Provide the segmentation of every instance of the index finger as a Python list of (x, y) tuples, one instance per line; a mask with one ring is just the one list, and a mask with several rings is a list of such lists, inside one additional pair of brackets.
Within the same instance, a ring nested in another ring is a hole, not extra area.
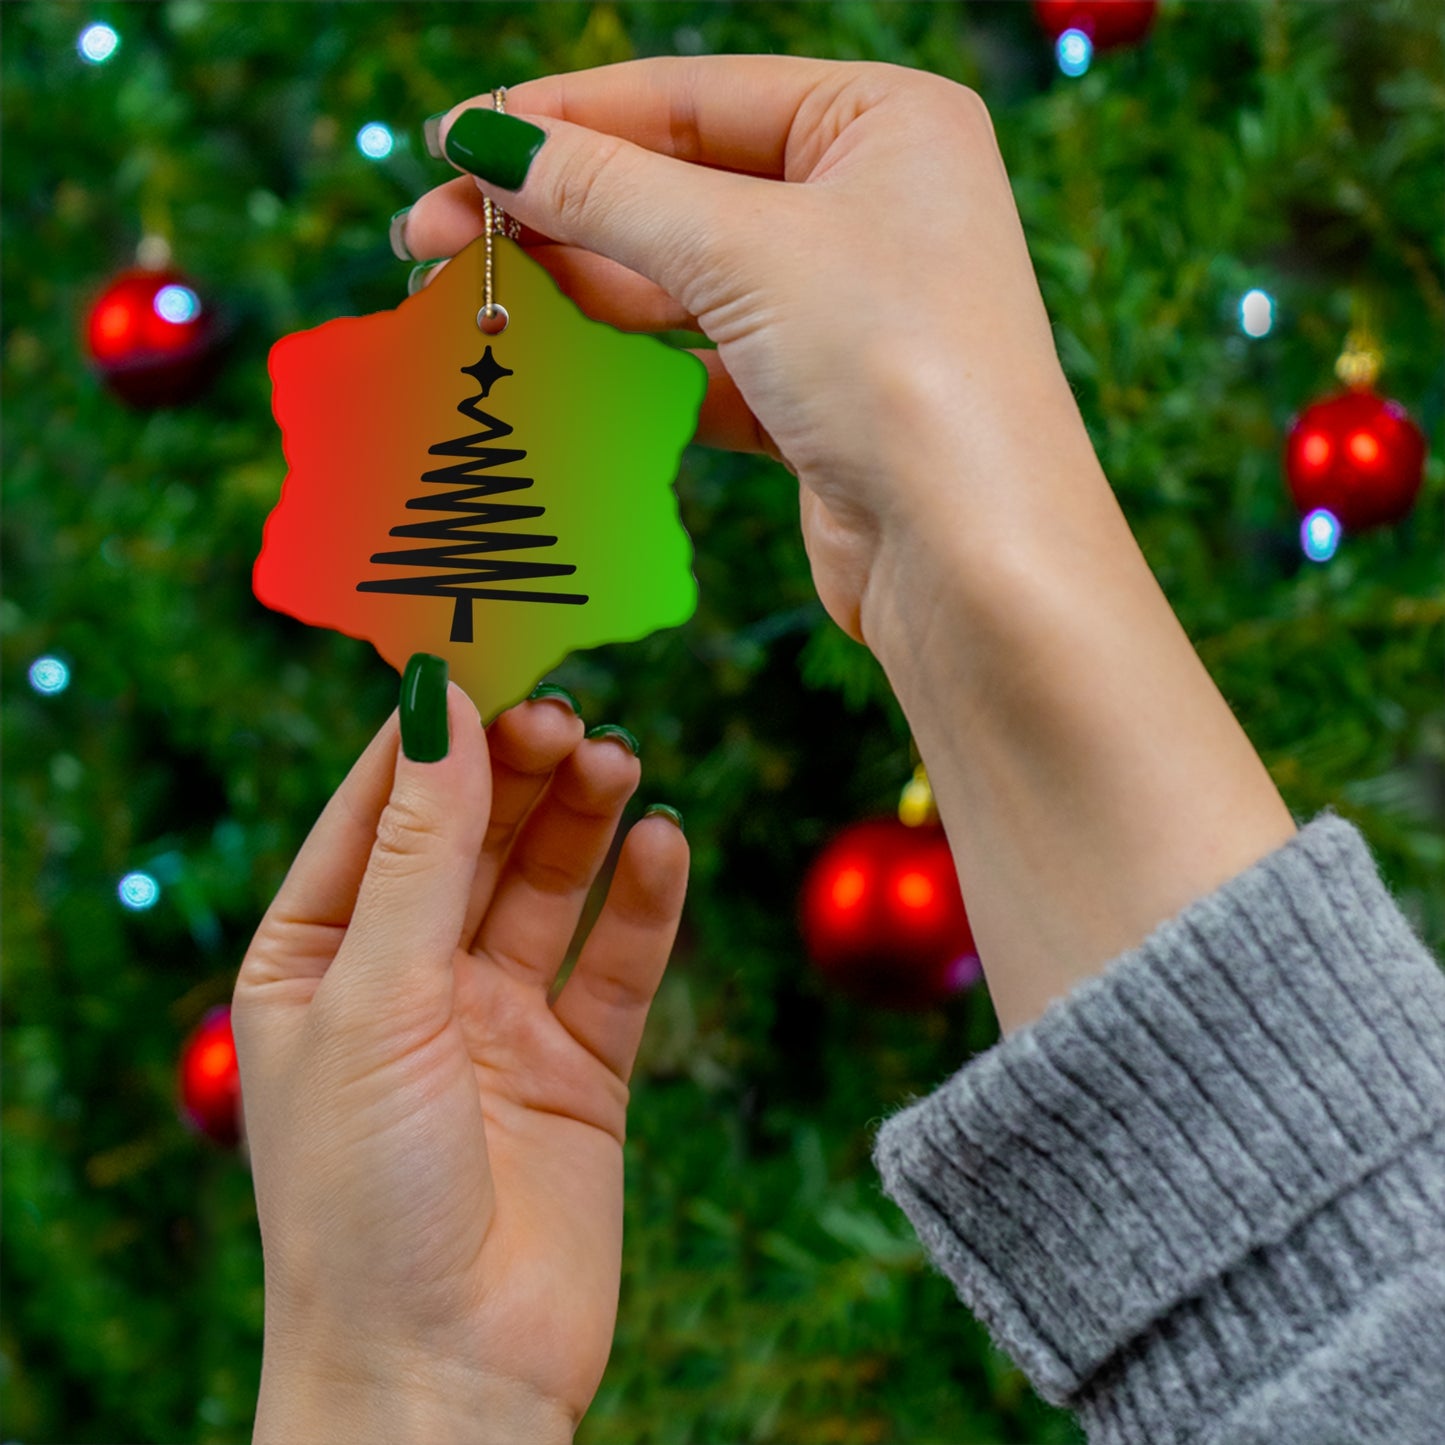
[[(811, 133), (804, 113), (808, 100), (847, 82), (851, 68), (845, 63), (778, 55), (728, 55), (689, 57), (651, 57), (534, 79), (507, 88), (507, 112), (555, 118), (624, 139), (656, 153), (703, 165), (772, 179), (801, 180), (806, 173), (802, 143)], [(442, 136), (457, 114), (483, 97), (475, 97), (453, 108), (441, 123)], [(827, 112), (826, 99), (812, 118)]]

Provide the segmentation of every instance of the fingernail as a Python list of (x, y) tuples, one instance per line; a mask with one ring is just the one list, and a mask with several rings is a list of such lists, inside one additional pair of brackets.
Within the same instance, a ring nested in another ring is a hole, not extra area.
[(407, 248), (405, 240), (406, 219), (411, 208), (407, 206), (394, 213), (389, 222), (389, 241), (394, 254), (400, 260), (406, 261), (417, 260)]
[(528, 700), (534, 700), (554, 698), (563, 702), (580, 718), (582, 709), (576, 697), (564, 688), (556, 684), (542, 683), (537, 686), (529, 696)]
[(440, 123), (447, 112), (443, 111), (430, 116), (424, 120), (422, 128), (425, 147), (429, 155), (438, 160), (444, 159), (440, 137)]
[(486, 108), (474, 107), (463, 112), (452, 125), (446, 137), (445, 156), (455, 165), (504, 189), (515, 190), (521, 187), (535, 156), (546, 138), (546, 133), (540, 128), (519, 118)]
[(656, 815), (664, 816), (676, 825), (679, 830), (685, 834), (683, 817), (679, 810), (669, 805), (656, 803), (647, 807), (644, 813), (644, 818)]
[(418, 652), (409, 659), (402, 681), (400, 696), (400, 720), (403, 751), (408, 759), (425, 763), (445, 758), (449, 749), (449, 731), (447, 705), (448, 668), (445, 658)]
[(407, 289), (408, 296), (413, 295), (426, 284), (426, 279), (430, 271), (434, 269), (438, 269), (451, 258), (434, 258), (421, 262), (412, 268), (408, 276)]
[(637, 757), (640, 750), (637, 738), (626, 728), (616, 724), (603, 724), (594, 727), (586, 732), (585, 739), (601, 739), (614, 738), (626, 746)]

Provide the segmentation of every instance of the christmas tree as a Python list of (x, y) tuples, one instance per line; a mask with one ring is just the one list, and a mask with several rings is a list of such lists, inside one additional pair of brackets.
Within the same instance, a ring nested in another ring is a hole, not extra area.
[[(1332, 806), (1364, 831), (1400, 904), (1432, 948), (1445, 949), (1445, 709), (1441, 702), (1445, 209), (1439, 179), (1443, 28), (1434, 0), (1325, 6), (1300, 0), (1164, 3), (1146, 40), (1096, 54), (1057, 49), (1024, 3), (315, 4), (39, 0), (0, 6), (3, 125), (4, 666), (3, 1203), (0, 1411), (7, 1440), (247, 1442), (262, 1358), (263, 1274), (250, 1177), (241, 1158), (188, 1132), (175, 1107), (180, 1042), (231, 990), (244, 948), (316, 815), (397, 700), (398, 677), (365, 642), (269, 612), (251, 594), (251, 569), (286, 469), (270, 410), (267, 350), (287, 332), (398, 306), (408, 277), (387, 246), (387, 217), (455, 172), (425, 155), (422, 119), (499, 84), (647, 55), (776, 52), (916, 66), (975, 88), (989, 104), (1063, 362), (1111, 483), (1161, 586), (1298, 818)], [(608, 1372), (579, 1441), (1059, 1445), (1081, 1437), (990, 1344), (879, 1188), (867, 1154), (880, 1116), (930, 1090), (998, 1036), (981, 988), (923, 1015), (886, 1013), (838, 997), (809, 967), (793, 920), (807, 865), (844, 824), (890, 808), (913, 763), (906, 726), (873, 659), (826, 620), (809, 581), (791, 477), (765, 459), (690, 449), (677, 485), (701, 586), (695, 618), (643, 642), (574, 654), (556, 673), (593, 722), (625, 723), (641, 740), (644, 804), (662, 799), (685, 812), (695, 863), (682, 934), (633, 1075), (627, 1146), (626, 1246), (618, 1333)], [(1403, 521), (1343, 538), (1328, 561), (1306, 556), (1280, 462), (1291, 417), (1334, 388), (1333, 365), (1364, 306), (1385, 359), (1378, 387), (1404, 405), (1431, 444), (1423, 490)], [(224, 317), (229, 350), (208, 391), (186, 406), (133, 410), (87, 365), (86, 311), (144, 243), (163, 243), (201, 303)], [(468, 470), (416, 500), (497, 506)], [(434, 556), (438, 573), (499, 575)]]
[[(493, 587), (490, 583), (569, 575), (577, 571), (574, 565), (500, 560), (477, 563), (474, 554), (548, 547), (558, 542), (556, 536), (500, 531), (476, 533), (474, 527), (541, 517), (546, 508), (482, 502), (479, 498), (532, 487), (532, 477), (490, 476), (462, 490), (408, 500), (408, 508), (463, 513), (466, 521), (410, 523), (390, 529), (393, 536), (442, 540), (446, 546), (375, 553), (372, 563), (420, 567), (445, 566), (464, 570), (465, 575), (362, 581), (356, 590), (424, 596), (456, 597), (450, 640), (469, 643), (473, 638), (471, 603), (477, 598), (578, 605), (586, 603), (587, 595)], [(430, 454), (463, 458), (461, 462), (423, 472), (421, 481), (446, 485), (475, 480), (476, 474), (498, 466), (510, 466), (526, 460), (526, 450), (485, 445), (512, 434), (513, 428), (477, 407), (476, 402), (487, 399), (494, 382), (513, 373), (499, 365), (489, 345), (476, 365), (464, 369), (484, 390), (460, 403), (456, 410), (487, 429), (431, 446)]]

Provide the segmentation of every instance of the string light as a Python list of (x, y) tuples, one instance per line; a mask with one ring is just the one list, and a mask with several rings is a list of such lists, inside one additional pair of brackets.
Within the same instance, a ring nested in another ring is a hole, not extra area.
[(160, 887), (156, 879), (147, 873), (136, 871), (127, 874), (120, 882), (117, 890), (120, 901), (126, 907), (134, 911), (140, 911), (150, 908), (158, 901), (160, 894)]
[(110, 25), (102, 23), (96, 23), (88, 26), (82, 31), (77, 41), (77, 49), (82, 59), (93, 65), (103, 64), (114, 55), (119, 45), (119, 35)]
[(1315, 562), (1325, 562), (1336, 554), (1342, 530), (1338, 519), (1326, 508), (1317, 508), (1309, 513), (1302, 522), (1300, 535), (1302, 549), (1306, 557)]
[(1060, 69), (1065, 76), (1078, 77), (1087, 72), (1091, 64), (1094, 47), (1088, 35), (1080, 29), (1070, 28), (1059, 35), (1056, 44), (1056, 57)]
[(1274, 321), (1274, 302), (1268, 293), (1259, 289), (1252, 289), (1244, 295), (1240, 303), (1240, 325), (1245, 334), (1254, 338), (1261, 338), (1271, 332)]
[(946, 987), (952, 992), (960, 991), (978, 981), (982, 976), (981, 960), (976, 952), (969, 952), (961, 955), (950, 965), (946, 975)]
[(394, 139), (392, 131), (385, 125), (379, 122), (372, 122), (363, 126), (357, 134), (356, 143), (362, 154), (373, 160), (381, 160), (390, 155), (394, 147)]
[(53, 695), (64, 691), (70, 680), (70, 670), (64, 662), (52, 656), (44, 656), (33, 662), (28, 672), (28, 679), (33, 689), (44, 695)]
[(178, 325), (191, 321), (200, 314), (202, 307), (197, 293), (189, 287), (177, 284), (167, 284), (158, 291), (153, 302), (153, 309), (162, 320)]

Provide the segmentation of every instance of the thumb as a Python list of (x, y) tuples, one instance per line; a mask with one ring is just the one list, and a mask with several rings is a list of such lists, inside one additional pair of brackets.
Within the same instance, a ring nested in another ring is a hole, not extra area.
[(451, 1010), (454, 954), (458, 946), (491, 804), (491, 777), (485, 735), (477, 709), (460, 686), (448, 683), (446, 659), (420, 652), (410, 659), (403, 678), (400, 701), (401, 737), (390, 794), (381, 814), (349, 926), (326, 977), (335, 991), (393, 1029), (419, 1025), (440, 1027)]
[(487, 103), (454, 112), (442, 123), (441, 147), (446, 159), (476, 178), (479, 189), (515, 219), (546, 237), (602, 255), (655, 282), (696, 316), (702, 301), (695, 293), (700, 282), (714, 273), (723, 254), (738, 252), (737, 217), (756, 214), (768, 194), (764, 182), (662, 155), (626, 140), (550, 116), (496, 113)]

